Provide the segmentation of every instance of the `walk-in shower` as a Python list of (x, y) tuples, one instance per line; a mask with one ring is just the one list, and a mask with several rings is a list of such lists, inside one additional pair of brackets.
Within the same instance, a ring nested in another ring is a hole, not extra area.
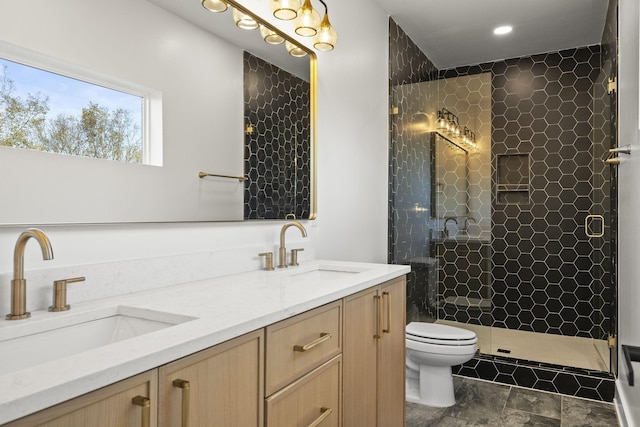
[[(615, 144), (616, 102), (608, 82), (615, 74), (615, 4), (613, 0), (601, 44), (439, 71), (392, 20), (390, 26), (390, 89), (391, 117), (390, 157), (389, 262), (411, 264), (407, 293), (407, 320), (446, 323), (474, 330), (479, 337), (479, 355), (456, 372), (466, 375), (585, 397), (608, 400), (614, 395), (611, 372), (616, 373), (615, 355), (609, 345), (615, 338), (615, 207), (616, 168), (601, 161)], [(444, 108), (476, 133), (476, 147), (465, 146), (437, 125), (439, 112)], [(591, 229), (596, 223), (589, 218), (601, 218), (605, 233), (595, 238)]]

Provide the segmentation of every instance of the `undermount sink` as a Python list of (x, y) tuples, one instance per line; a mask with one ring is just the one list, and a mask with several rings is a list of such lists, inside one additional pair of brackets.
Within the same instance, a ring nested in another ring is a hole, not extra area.
[(313, 269), (301, 271), (292, 271), (290, 275), (291, 279), (300, 279), (312, 281), (316, 281), (335, 280), (354, 275), (367, 270), (362, 268), (333, 265), (321, 265), (313, 267)]
[(17, 334), (14, 330), (10, 337), (2, 336), (9, 334), (4, 330), (0, 330), (0, 352), (3, 356), (0, 366), (0, 375), (6, 374), (54, 360), (70, 356), (173, 326), (194, 319), (191, 317), (124, 306), (117, 306), (54, 319), (40, 320), (35, 325), (25, 324), (19, 326)]

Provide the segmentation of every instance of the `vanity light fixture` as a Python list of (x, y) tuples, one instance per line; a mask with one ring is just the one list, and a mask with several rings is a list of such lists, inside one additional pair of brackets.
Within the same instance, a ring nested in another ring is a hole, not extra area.
[(437, 111), (436, 130), (441, 134), (445, 134), (457, 144), (468, 149), (477, 149), (476, 137), (475, 133), (466, 126), (460, 126), (458, 116), (446, 108), (442, 108)]
[[(293, 24), (296, 34), (305, 37), (313, 37), (313, 47), (320, 51), (330, 51), (334, 49), (338, 40), (337, 33), (329, 21), (328, 8), (324, 0), (319, 0), (325, 8), (325, 13), (322, 21), (318, 12), (313, 8), (311, 0), (307, 0), (301, 5), (300, 0), (269, 0), (271, 8), (275, 17), (282, 20), (295, 20)], [(269, 44), (282, 44), (287, 37), (278, 34), (277, 27), (271, 27), (272, 24), (267, 24), (258, 17), (234, 1), (228, 0), (201, 0), (203, 7), (212, 12), (224, 12), (231, 4), (232, 8), (232, 16), (237, 27), (247, 30), (253, 30), (259, 28), (264, 41)], [(308, 54), (308, 50), (287, 41), (286, 46), (288, 53), (295, 57), (303, 57)]]
[(310, 0), (305, 0), (301, 8), (298, 12), (298, 15), (294, 22), (295, 32), (299, 35), (306, 37), (312, 37), (317, 34), (321, 23), (321, 19), (319, 14), (313, 7)]
[(292, 43), (287, 40), (285, 43), (286, 48), (289, 54), (294, 57), (303, 57), (307, 55), (307, 52), (306, 52), (298, 46)]
[(298, 14), (298, 10), (301, 8), (300, 0), (270, 0), (270, 4), (273, 15), (277, 18), (281, 20), (292, 20), (296, 18)]
[(275, 32), (276, 31), (271, 30), (263, 25), (260, 25), (260, 32), (263, 38), (266, 43), (275, 45), (283, 43), (285, 40), (282, 36)]
[(226, 11), (228, 8), (228, 4), (223, 0), (202, 0), (202, 4), (204, 8), (212, 12), (216, 12), (217, 13)]
[(497, 27), (493, 30), (493, 33), (496, 35), (504, 35), (509, 33), (512, 32), (513, 28), (512, 26), (506, 25), (505, 26), (501, 26)]
[(329, 21), (328, 12), (328, 8), (326, 4), (323, 0), (318, 0), (323, 4), (325, 8), (325, 14), (323, 18), (319, 28), (318, 33), (315, 37), (314, 42), (314, 48), (321, 51), (330, 51), (334, 49), (337, 43), (338, 39), (337, 33)]
[(238, 28), (246, 30), (253, 30), (257, 29), (259, 25), (252, 17), (241, 12), (237, 9), (233, 7), (233, 14), (232, 14), (234, 21)]

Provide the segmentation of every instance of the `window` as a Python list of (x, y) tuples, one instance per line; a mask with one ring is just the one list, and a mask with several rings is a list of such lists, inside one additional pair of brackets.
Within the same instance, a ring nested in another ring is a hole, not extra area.
[(145, 97), (91, 83), (0, 58), (0, 146), (3, 146), (134, 163), (148, 163), (149, 153), (145, 153), (144, 116)]

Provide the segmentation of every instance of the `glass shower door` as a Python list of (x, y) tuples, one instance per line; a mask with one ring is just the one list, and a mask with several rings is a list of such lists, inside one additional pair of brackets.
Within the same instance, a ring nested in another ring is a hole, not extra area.
[(612, 25), (616, 18), (610, 16), (605, 31), (601, 54), (600, 72), (594, 85), (593, 124), (592, 204), (585, 222), (585, 232), (592, 247), (592, 276), (596, 283), (593, 306), (594, 336), (596, 348), (612, 373), (617, 374), (617, 349), (616, 345), (617, 329), (617, 279), (616, 275), (617, 215), (617, 165), (604, 162), (609, 156), (609, 149), (617, 146), (617, 92), (615, 82), (617, 62), (616, 32), (617, 25)]

